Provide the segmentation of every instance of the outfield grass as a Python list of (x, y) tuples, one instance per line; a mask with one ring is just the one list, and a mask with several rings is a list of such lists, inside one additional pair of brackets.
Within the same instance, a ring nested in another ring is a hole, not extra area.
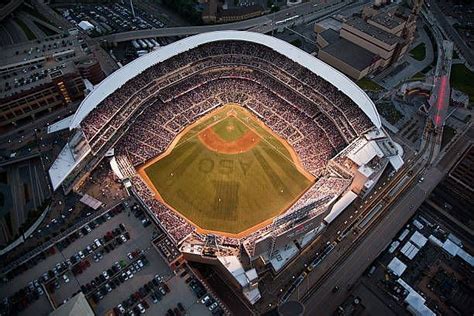
[[(166, 203), (203, 230), (238, 234), (278, 215), (292, 205), (314, 180), (309, 174), (305, 174), (298, 169), (288, 148), (274, 135), (267, 130), (253, 117), (244, 121), (242, 117), (252, 117), (240, 107), (236, 116), (226, 118), (223, 114), (225, 107), (209, 115), (186, 132), (169, 153), (143, 170), (161, 197)], [(199, 133), (209, 127), (223, 139), (229, 142), (237, 140), (250, 129), (260, 137), (260, 141), (249, 150), (236, 154), (226, 154), (209, 150), (199, 137)], [(230, 124), (234, 125), (232, 129), (226, 128)]]
[(470, 102), (472, 103), (474, 99), (474, 72), (470, 71), (465, 65), (461, 64), (453, 64), (452, 67), (450, 81), (451, 87), (461, 91), (469, 95)]
[(424, 43), (421, 43), (418, 45), (410, 51), (410, 53), (411, 57), (419, 61), (421, 61), (425, 59), (426, 55), (426, 48)]

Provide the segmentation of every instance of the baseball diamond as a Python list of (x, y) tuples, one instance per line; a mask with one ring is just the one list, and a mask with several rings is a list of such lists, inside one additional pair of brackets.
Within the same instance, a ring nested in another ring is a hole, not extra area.
[(237, 104), (227, 104), (209, 113), (179, 134), (167, 150), (162, 154), (139, 168), (139, 173), (154, 191), (157, 198), (182, 215), (204, 232), (218, 232), (234, 236), (248, 233), (270, 222), (272, 218), (280, 214), (290, 207), (315, 181), (315, 177), (303, 169), (296, 154), (288, 143), (276, 135), (252, 114)]

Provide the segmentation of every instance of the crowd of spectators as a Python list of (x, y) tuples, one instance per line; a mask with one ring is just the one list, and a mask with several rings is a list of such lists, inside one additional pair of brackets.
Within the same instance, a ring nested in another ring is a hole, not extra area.
[(148, 101), (159, 93), (162, 101), (166, 102), (188, 92), (192, 87), (192, 83), (187, 82), (186, 78), (196, 73), (210, 69), (218, 65), (244, 65), (253, 69), (258, 69), (270, 79), (272, 77), (282, 83), (281, 94), (287, 94), (287, 90), (292, 90), (300, 97), (295, 106), (312, 118), (321, 111), (332, 121), (347, 143), (372, 127), (370, 120), (363, 112), (349, 97), (342, 93), (334, 86), (309, 70), (268, 47), (254, 43), (234, 41), (222, 41), (204, 44), (194, 49), (187, 51), (155, 65), (129, 80), (118, 89), (105, 98), (95, 109), (88, 114), (81, 124), (85, 137), (100, 148), (137, 109), (146, 105)]
[(132, 179), (134, 186), (135, 193), (146, 206), (156, 217), (162, 228), (175, 243), (178, 244), (189, 236), (196, 229), (184, 219), (161, 202), (154, 198), (154, 195), (139, 176), (134, 176)]
[[(351, 182), (351, 180), (330, 176), (325, 176), (318, 179), (288, 211), (282, 216), (290, 218), (290, 214), (297, 211), (310, 204), (326, 198), (330, 201), (339, 196), (347, 189)], [(274, 227), (274, 225), (269, 225), (253, 233), (246, 238), (242, 245), (249, 255), (249, 256), (253, 256), (255, 248), (255, 242), (271, 232), (276, 232), (281, 229), (291, 225), (291, 221), (283, 222), (282, 227)], [(323, 207), (322, 208), (313, 210), (305, 216), (312, 217), (319, 215), (313, 211), (323, 211), (327, 209)]]
[[(362, 110), (347, 96), (321, 77), (268, 47), (254, 43), (231, 41), (221, 41), (204, 44), (153, 66), (128, 81), (104, 99), (81, 123), (82, 131), (93, 149), (103, 147), (128, 120), (133, 122), (115, 146), (118, 155), (126, 155), (134, 167), (140, 165), (162, 153), (184, 128), (215, 108), (227, 103), (237, 103), (249, 109), (274, 131), (292, 145), (306, 170), (317, 176), (321, 175), (329, 160), (360, 135), (374, 127)], [(159, 222), (175, 241), (179, 242), (194, 232), (193, 226), (156, 199), (139, 177), (134, 177), (132, 181), (136, 192), (147, 206), (156, 215)], [(337, 196), (347, 187), (348, 180), (331, 177), (321, 177), (289, 211), (294, 211), (324, 196)], [(218, 237), (221, 244), (238, 247), (240, 239)], [(266, 227), (247, 238), (246, 244), (250, 245), (265, 232)]]
[(220, 104), (233, 103), (242, 104), (253, 112), (268, 126), (293, 146), (306, 170), (317, 175), (323, 170), (328, 160), (347, 144), (332, 121), (327, 118), (322, 112), (311, 112), (315, 117), (311, 117), (301, 108), (306, 108), (296, 93), (278, 81), (266, 76), (258, 71), (245, 71), (239, 72), (237, 68), (225, 67), (223, 70), (215, 69), (209, 73), (198, 73), (175, 86), (166, 88), (164, 97), (157, 100), (135, 122), (128, 133), (122, 139), (117, 147), (120, 153), (127, 154), (134, 165), (141, 164), (163, 152), (181, 130)]

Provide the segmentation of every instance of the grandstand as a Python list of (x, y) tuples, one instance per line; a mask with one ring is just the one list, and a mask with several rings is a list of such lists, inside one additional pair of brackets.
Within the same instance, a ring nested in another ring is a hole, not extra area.
[[(299, 249), (323, 231), (328, 222), (324, 218), (333, 218), (358, 195), (367, 195), (389, 163), (396, 170), (403, 164), (401, 148), (383, 131), (378, 113), (371, 99), (348, 78), (329, 66), (286, 42), (262, 34), (236, 31), (223, 31), (197, 35), (186, 38), (143, 56), (112, 74), (95, 88), (81, 104), (70, 123), (70, 128), (73, 135), (49, 171), (54, 190), (61, 187), (66, 191), (79, 187), (90, 172), (113, 147), (114, 153), (112, 168), (119, 178), (125, 179), (131, 183), (130, 190), (154, 217), (155, 221), (180, 248), (187, 259), (219, 264), (219, 258), (232, 258), (233, 267), (243, 268), (240, 256), (247, 256), (251, 261), (261, 257), (277, 273), (283, 266), (277, 262), (283, 256), (296, 256)], [(213, 111), (228, 104), (235, 104), (244, 108), (293, 148), (302, 167), (316, 179), (302, 195), (284, 213), (258, 229), (237, 238), (217, 233), (211, 238), (161, 200), (139, 174), (134, 171), (167, 150), (184, 130)], [(245, 296), (252, 303), (258, 300), (259, 294), (254, 282), (239, 281)], [(350, 197), (343, 203), (337, 203), (341, 196)]]

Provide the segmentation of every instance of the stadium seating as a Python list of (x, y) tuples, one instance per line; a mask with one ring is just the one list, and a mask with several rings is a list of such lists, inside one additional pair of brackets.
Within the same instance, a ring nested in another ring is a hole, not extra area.
[[(213, 109), (227, 103), (237, 103), (249, 110), (292, 146), (306, 169), (319, 179), (287, 212), (292, 212), (323, 196), (336, 197), (347, 188), (348, 180), (325, 176), (325, 170), (329, 160), (360, 135), (373, 128), (371, 121), (353, 101), (331, 84), (306, 68), (265, 46), (249, 42), (219, 41), (204, 44), (153, 66), (128, 81), (104, 99), (81, 123), (81, 129), (92, 150), (96, 152), (119, 137), (119, 141), (115, 145), (116, 154), (126, 156), (134, 166), (139, 166), (163, 152), (183, 129)], [(135, 192), (146, 206), (155, 214), (159, 223), (177, 244), (192, 234), (199, 236), (191, 224), (153, 197), (153, 193), (139, 177), (135, 175), (132, 179)], [(251, 253), (255, 240), (271, 228), (267, 226), (249, 235), (243, 245)], [(232, 247), (239, 247), (241, 240), (218, 236), (218, 243)]]

